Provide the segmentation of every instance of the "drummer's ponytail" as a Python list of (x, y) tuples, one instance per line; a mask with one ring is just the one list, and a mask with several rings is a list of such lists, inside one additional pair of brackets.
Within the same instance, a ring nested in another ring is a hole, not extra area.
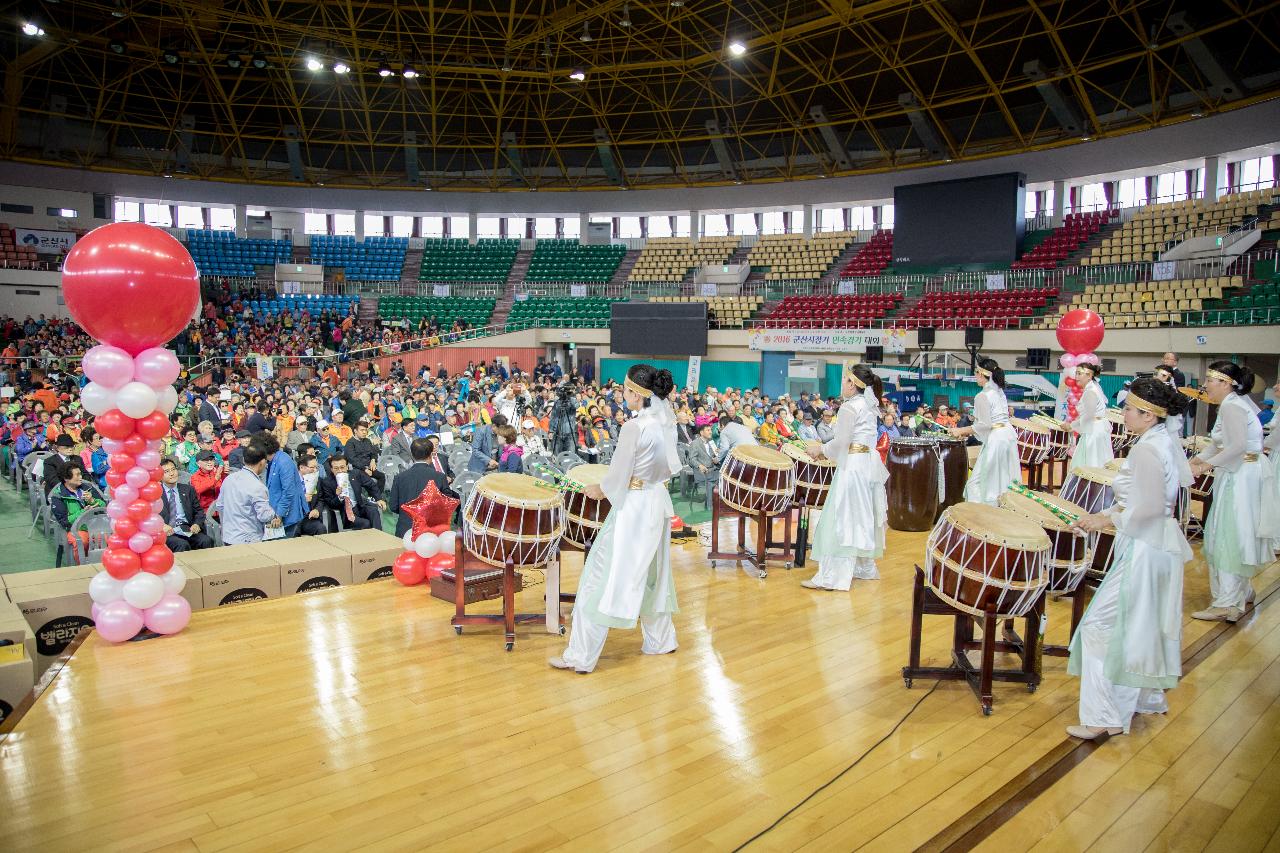
[(988, 372), (992, 381), (1001, 389), (1006, 388), (1004, 371), (994, 359), (984, 357), (979, 359), (977, 363), (980, 368)]
[(1181, 415), (1189, 405), (1190, 399), (1155, 377), (1140, 377), (1133, 381), (1129, 389), (1130, 396), (1140, 399), (1166, 410), (1169, 415)]
[(1252, 392), (1255, 378), (1253, 373), (1248, 367), (1225, 360), (1213, 362), (1209, 366), (1210, 370), (1229, 376), (1233, 383), (1233, 389), (1237, 394), (1247, 395)]
[[(627, 374), (627, 379), (636, 385), (652, 392), (654, 396), (660, 399), (666, 399), (674, 388), (674, 378), (669, 370), (656, 368), (651, 365), (642, 363), (631, 366)], [(648, 407), (651, 399), (646, 397), (644, 405)]]
[(863, 385), (872, 389), (878, 401), (883, 395), (883, 386), (882, 382), (872, 369), (863, 363), (855, 364), (851, 369), (851, 372)]

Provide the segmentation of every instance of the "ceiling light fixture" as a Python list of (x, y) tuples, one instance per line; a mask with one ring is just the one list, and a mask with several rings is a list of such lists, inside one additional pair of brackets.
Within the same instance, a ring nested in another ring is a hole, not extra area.
[(180, 58), (176, 51), (171, 49), (167, 49), (162, 53), (162, 58), (165, 63), (171, 65), (176, 65), (179, 61)]
[(569, 74), (570, 79), (581, 82), (585, 80), (586, 75), (584, 70), (580, 67), (576, 67)]
[(1084, 135), (1079, 138), (1083, 142), (1087, 142), (1092, 141), (1093, 137), (1090, 135)]
[(393, 72), (389, 65), (384, 61), (382, 61), (379, 66), (377, 72), (379, 76), (385, 78), (391, 76)]
[(544, 44), (541, 55), (544, 57), (550, 57), (552, 54), (550, 37), (544, 38)]
[(630, 28), (632, 25), (629, 12), (629, 3), (623, 3), (622, 16), (619, 22), (619, 26), (626, 28)]
[(333, 70), (335, 74), (343, 75), (349, 73), (351, 69), (348, 63), (338, 59), (333, 66)]
[(118, 55), (123, 55), (125, 52), (125, 46), (122, 42), (116, 41), (111, 41), (108, 46), (110, 51)]
[(503, 60), (501, 68), (502, 72), (510, 72), (513, 70), (513, 66), (512, 61), (509, 55), (505, 55)]
[(1204, 116), (1204, 112), (1199, 109), (1191, 111), (1190, 116), (1193, 118), (1201, 118)]
[(734, 41), (729, 44), (727, 49), (731, 56), (736, 57), (741, 57), (747, 52), (747, 48), (745, 44), (739, 41)]
[(268, 61), (265, 55), (260, 51), (253, 53), (252, 60), (251, 59), (253, 67), (260, 70), (265, 69), (268, 65)]
[(43, 37), (45, 34), (45, 30), (35, 23), (30, 21), (22, 23), (22, 31), (25, 35), (35, 37)]
[(234, 53), (229, 53), (225, 59), (225, 63), (229, 68), (238, 69), (242, 66), (243, 61), (241, 55)]
[(670, 6), (674, 8), (681, 8), (685, 5), (683, 0), (670, 0)]
[(406, 63), (403, 68), (402, 73), (405, 79), (414, 79), (419, 76), (415, 67), (411, 64)]
[(581, 42), (588, 43), (592, 41), (592, 37), (589, 28), (589, 22), (584, 21), (583, 26), (583, 30), (579, 38)]
[(305, 61), (305, 67), (312, 72), (317, 72), (323, 69), (323, 63), (318, 58), (311, 56), (313, 57), (307, 57)]

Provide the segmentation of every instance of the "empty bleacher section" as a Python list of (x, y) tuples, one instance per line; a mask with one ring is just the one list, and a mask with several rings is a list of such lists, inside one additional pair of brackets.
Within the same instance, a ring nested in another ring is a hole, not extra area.
[(753, 269), (764, 271), (766, 281), (803, 281), (820, 279), (830, 268), (856, 237), (856, 233), (843, 231), (819, 234), (809, 238), (796, 234), (762, 235), (748, 254), (748, 262)]
[(429, 239), (424, 241), (422, 261), (418, 276), (419, 280), (433, 282), (504, 282), (509, 274), (519, 249), (519, 241), (513, 239), (481, 238), (473, 245), (465, 238)]
[(541, 297), (531, 297), (515, 302), (507, 319), (507, 330), (516, 330), (538, 325), (553, 327), (578, 328), (604, 328), (609, 326), (611, 306), (618, 299), (596, 297), (563, 298)]
[(874, 233), (872, 237), (840, 271), (840, 277), (871, 276), (880, 275), (892, 261), (893, 253), (893, 230), (882, 230)]
[[(1059, 314), (1078, 308), (1092, 309), (1103, 317), (1109, 328), (1141, 328), (1193, 321), (1193, 316), (1183, 312), (1198, 312), (1217, 305), (1226, 292), (1244, 286), (1243, 276), (1219, 276), (1206, 278), (1115, 284), (1090, 284), (1074, 301), (1057, 306)], [(1031, 328), (1055, 328), (1059, 318), (1050, 315), (1036, 322)]]
[(311, 262), (329, 267), (343, 268), (345, 279), (355, 281), (371, 281), (400, 280), (405, 257), (408, 247), (408, 238), (398, 237), (367, 237), (361, 243), (351, 236), (313, 235), (311, 239), (310, 248)]
[(653, 302), (708, 302), (709, 320), (715, 328), (741, 328), (764, 303), (763, 297), (755, 296), (738, 297), (659, 296), (649, 298)]
[(767, 326), (779, 328), (858, 328), (870, 322), (880, 320), (901, 303), (903, 296), (897, 292), (888, 294), (856, 295), (787, 296), (765, 319)]
[(942, 329), (960, 329), (968, 327), (978, 327), (988, 329), (1018, 329), (1023, 318), (1035, 316), (1039, 312), (1043, 312), (1059, 292), (1055, 287), (991, 291), (957, 291), (928, 293), (905, 314), (895, 320), (894, 325), (907, 328), (932, 327)]
[(411, 329), (415, 329), (424, 318), (429, 321), (434, 319), (440, 328), (446, 330), (452, 327), (455, 320), (460, 320), (470, 327), (482, 327), (487, 325), (494, 310), (495, 300), (491, 298), (473, 297), (452, 297), (383, 296), (378, 302), (379, 315), (382, 320), (397, 323), (405, 320)]
[(574, 240), (553, 240), (538, 240), (525, 280), (529, 282), (542, 282), (607, 283), (618, 267), (626, 252), (625, 245), (586, 245)]
[(277, 240), (250, 238), (239, 238), (231, 231), (193, 230), (186, 230), (187, 247), (201, 275), (250, 278), (256, 276), (256, 266), (272, 266), (277, 263), (289, 263), (292, 259), (292, 244), (287, 240)]
[(1023, 254), (1021, 258), (1010, 265), (1015, 269), (1054, 269), (1063, 261), (1068, 259), (1083, 243), (1100, 230), (1115, 216), (1114, 210), (1067, 214), (1063, 225), (1055, 229), (1046, 237)]
[(1122, 227), (1105, 238), (1081, 263), (1087, 265), (1157, 261), (1162, 253), (1181, 240), (1218, 231), (1224, 234), (1248, 216), (1256, 215), (1262, 200), (1249, 193), (1225, 196), (1215, 203), (1200, 199), (1154, 204), (1138, 209)]
[(1211, 302), (1204, 306), (1207, 310), (1202, 314), (1184, 314), (1188, 325), (1252, 325), (1280, 323), (1280, 275), (1276, 275), (1266, 282), (1256, 283), (1245, 293), (1240, 293), (1215, 303)]
[(285, 294), (272, 299), (249, 299), (243, 304), (254, 313), (256, 319), (261, 320), (267, 317), (290, 313), (298, 320), (304, 312), (315, 318), (323, 312), (335, 312), (342, 317), (350, 313), (352, 304), (358, 306), (360, 299), (357, 295)]
[(628, 277), (629, 282), (678, 282), (683, 280), (690, 270), (707, 265), (725, 265), (741, 241), (738, 236), (721, 237), (705, 237), (695, 242), (688, 238), (652, 238), (647, 241)]

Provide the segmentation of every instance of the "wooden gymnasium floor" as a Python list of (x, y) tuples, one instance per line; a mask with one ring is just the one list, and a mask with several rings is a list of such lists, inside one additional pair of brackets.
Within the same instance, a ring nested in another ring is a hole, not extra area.
[[(1186, 621), (1187, 678), (1171, 695), (1169, 716), (1139, 718), (1132, 734), (1096, 746), (1067, 740), (1063, 727), (1075, 721), (1077, 686), (1060, 658), (1046, 658), (1040, 691), (997, 685), (995, 714), (983, 718), (969, 689), (956, 681), (905, 689), (899, 671), (907, 655), (910, 568), (926, 535), (891, 533), (880, 582), (858, 582), (851, 593), (812, 592), (798, 587), (807, 572), (775, 570), (762, 582), (733, 567), (710, 570), (696, 542), (676, 549), (681, 650), (671, 657), (641, 658), (638, 632), (614, 632), (597, 673), (587, 677), (548, 669), (563, 640), (525, 629), (509, 654), (494, 630), (472, 630), (458, 638), (447, 624), (451, 607), (391, 581), (200, 613), (182, 636), (111, 647), (90, 636), (0, 747), (0, 850), (192, 850), (734, 850), (865, 754), (860, 763), (750, 845), (750, 850), (1069, 849), (1280, 850), (1280, 566), (1261, 577), (1258, 607), (1235, 627)], [(925, 654), (942, 663), (949, 640), (949, 619), (926, 621)], [(1205, 569), (1199, 560), (1187, 570), (1187, 611), (1205, 602)], [(1052, 603), (1049, 640), (1063, 640), (1067, 604)], [(540, 586), (522, 594), (528, 608), (539, 604)]]

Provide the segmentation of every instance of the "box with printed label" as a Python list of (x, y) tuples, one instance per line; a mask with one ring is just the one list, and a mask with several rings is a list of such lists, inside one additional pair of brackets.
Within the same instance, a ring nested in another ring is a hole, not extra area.
[(83, 579), (87, 581), (96, 575), (101, 569), (101, 565), (95, 563), (75, 566), (11, 573), (0, 575), (6, 589), (13, 590), (63, 581)]
[(175, 562), (199, 576), (203, 608), (208, 609), (257, 600), (278, 598), (280, 594), (280, 568), (278, 562), (254, 549), (253, 545), (235, 545), (194, 551), (181, 552), (175, 555)]
[(34, 660), (36, 654), (34, 634), (17, 606), (9, 602), (7, 598), (0, 598), (0, 647), (9, 644), (22, 644), (25, 648), (27, 657)]
[(382, 531), (370, 530), (362, 530), (323, 535), (317, 538), (349, 554), (351, 558), (352, 582), (357, 584), (392, 577), (392, 566), (396, 558), (405, 551), (403, 542), (400, 538)]
[(76, 637), (81, 629), (94, 627), (91, 615), (92, 601), (88, 592), (89, 579), (76, 579), (8, 591), (12, 602), (18, 607), (34, 634), (36, 653), (34, 661), (37, 679), (48, 668)]
[(334, 587), (351, 585), (352, 580), (350, 555), (315, 537), (298, 537), (268, 542), (256, 543), (251, 547), (279, 563), (281, 595), (287, 595)]
[(6, 720), (32, 690), (35, 682), (35, 673), (34, 662), (27, 654), (24, 646), (20, 644), (7, 647), (0, 647), (0, 722)]

